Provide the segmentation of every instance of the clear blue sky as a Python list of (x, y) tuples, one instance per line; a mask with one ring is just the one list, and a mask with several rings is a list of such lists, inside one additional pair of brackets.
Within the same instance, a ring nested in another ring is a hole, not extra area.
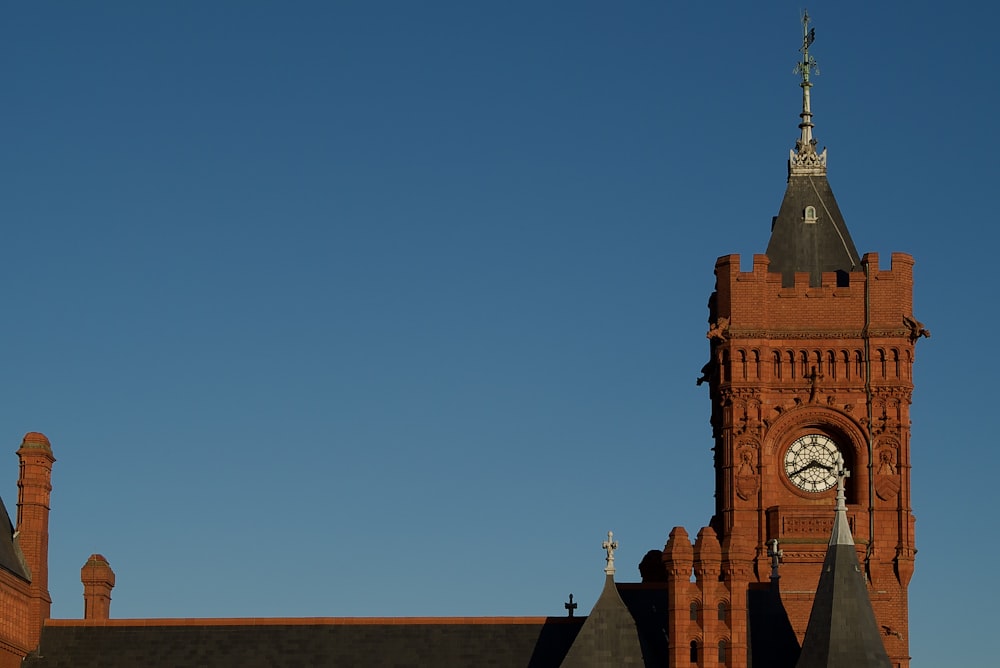
[[(0, 436), (8, 452), (0, 495), (14, 509), (17, 445), (26, 430), (46, 432), (56, 453), (49, 553), (54, 617), (82, 616), (79, 569), (91, 552), (105, 553), (118, 575), (112, 616), (559, 615), (570, 591), (587, 611), (603, 584), (601, 539), (612, 528), (620, 541), (619, 580), (638, 580), (637, 561), (682, 523), (693, 535), (713, 514), (708, 390), (693, 383), (707, 357), (706, 310), (717, 255), (762, 253), (784, 189), (787, 154), (797, 135), (800, 90), (792, 72), (800, 40), (799, 3), (430, 1), (252, 2), (7, 2), (0, 23), (3, 212), (0, 284), (4, 320)], [(919, 345), (913, 411), (913, 491), (919, 553), (910, 591), (913, 666), (989, 664), (997, 616), (995, 436), (988, 416), (996, 412), (996, 184), (997, 170), (995, 5), (959, 2), (813, 3), (819, 75), (813, 93), (817, 138), (829, 148), (830, 180), (860, 252), (911, 252), (916, 258), (915, 314), (934, 334)]]

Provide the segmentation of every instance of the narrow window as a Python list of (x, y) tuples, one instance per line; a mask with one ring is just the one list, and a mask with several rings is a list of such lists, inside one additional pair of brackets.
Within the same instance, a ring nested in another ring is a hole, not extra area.
[(776, 350), (773, 354), (773, 377), (776, 379), (781, 379), (782, 375), (782, 366), (781, 353)]
[(848, 351), (842, 351), (843, 364), (844, 368), (844, 376), (845, 380), (850, 378), (850, 356)]
[(697, 653), (698, 655), (698, 648), (697, 641), (690, 641), (690, 661), (692, 664), (696, 664), (698, 660)]
[(886, 358), (885, 351), (879, 348), (878, 354), (881, 376), (883, 379), (886, 378)]
[(760, 355), (759, 351), (755, 350), (752, 353), (752, 359), (754, 367), (754, 379), (760, 379), (761, 375), (761, 366)]
[(727, 660), (727, 644), (726, 640), (720, 640), (718, 644), (718, 662), (724, 664)]
[(894, 378), (900, 378), (900, 365), (899, 354), (898, 350), (894, 349), (891, 352), (894, 374)]
[(827, 366), (828, 370), (827, 372), (831, 379), (836, 379), (837, 375), (836, 354), (832, 351), (827, 351)]
[(795, 356), (793, 351), (789, 351), (787, 352), (790, 370), (790, 376), (793, 380), (796, 376), (795, 369), (796, 369)]
[(717, 609), (718, 615), (718, 620), (722, 621), (726, 621), (727, 617), (727, 606), (725, 602), (720, 602)]
[(864, 378), (864, 366), (862, 354), (860, 351), (855, 351), (855, 367), (856, 375), (858, 379)]
[(698, 602), (691, 602), (689, 610), (689, 616), (690, 620), (694, 621), (698, 620)]
[(814, 206), (806, 206), (804, 212), (804, 223), (816, 223), (817, 219), (816, 210)]
[(742, 375), (742, 380), (747, 380), (747, 358), (746, 351), (740, 349), (739, 353)]

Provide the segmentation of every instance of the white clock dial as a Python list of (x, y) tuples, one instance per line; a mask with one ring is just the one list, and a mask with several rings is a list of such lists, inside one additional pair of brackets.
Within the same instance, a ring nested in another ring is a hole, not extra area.
[(837, 484), (837, 472), (840, 453), (833, 440), (822, 434), (808, 434), (795, 440), (785, 453), (784, 466), (786, 475), (795, 486), (807, 492), (820, 493), (832, 488)]

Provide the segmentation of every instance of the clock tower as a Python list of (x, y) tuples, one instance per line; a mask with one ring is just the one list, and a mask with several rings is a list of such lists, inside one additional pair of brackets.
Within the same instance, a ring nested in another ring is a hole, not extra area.
[[(913, 258), (894, 252), (887, 267), (874, 252), (859, 257), (827, 179), (827, 150), (817, 151), (813, 130), (810, 94), (815, 63), (809, 52), (814, 36), (805, 16), (799, 73), (802, 91), (800, 134), (789, 157), (787, 185), (765, 254), (756, 255), (745, 271), (738, 255), (723, 256), (715, 262), (716, 287), (709, 303), (710, 360), (704, 369), (711, 397), (716, 484), (716, 510), (710, 524), (722, 547), (722, 578), (728, 585), (734, 614), (746, 596), (738, 579), (725, 574), (747, 571), (747, 589), (768, 581), (771, 565), (767, 546), (776, 539), (783, 555), (780, 571), (780, 598), (800, 643), (804, 635), (832, 528), (839, 456), (854, 474), (846, 501), (846, 515), (884, 644), (894, 666), (909, 666), (907, 588), (913, 571), (915, 548), (910, 483), (910, 416), (915, 342), (928, 333), (914, 317), (912, 308)], [(734, 645), (748, 641), (734, 619), (730, 631)], [(752, 627), (754, 610), (746, 611)]]

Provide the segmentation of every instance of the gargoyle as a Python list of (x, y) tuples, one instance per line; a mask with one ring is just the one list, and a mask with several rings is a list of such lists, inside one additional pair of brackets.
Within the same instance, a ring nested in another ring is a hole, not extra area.
[(931, 338), (931, 334), (929, 330), (925, 328), (923, 323), (914, 319), (903, 315), (903, 321), (904, 323), (910, 331), (909, 337), (911, 342), (916, 342), (921, 337)]

